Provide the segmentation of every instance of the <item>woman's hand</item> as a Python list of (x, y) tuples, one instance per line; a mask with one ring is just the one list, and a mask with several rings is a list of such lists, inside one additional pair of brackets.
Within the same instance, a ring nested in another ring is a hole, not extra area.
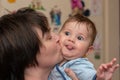
[(73, 80), (79, 80), (75, 74), (71, 69), (67, 68), (66, 67), (65, 71), (69, 77)]

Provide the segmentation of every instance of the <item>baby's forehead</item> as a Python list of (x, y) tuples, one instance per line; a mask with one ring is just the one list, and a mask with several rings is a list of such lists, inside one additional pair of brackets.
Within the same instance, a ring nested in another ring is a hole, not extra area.
[(85, 22), (72, 21), (71, 22), (67, 22), (63, 27), (64, 28), (70, 28), (70, 27), (82, 29), (80, 28), (86, 28), (88, 31), (90, 28), (90, 24), (89, 24)]
[(92, 32), (92, 29), (90, 24), (84, 21), (78, 21), (74, 20), (70, 20), (66, 22), (65, 23), (61, 29), (61, 30), (72, 27), (75, 28), (81, 29), (80, 28), (82, 29), (83, 28), (87, 30), (88, 32)]

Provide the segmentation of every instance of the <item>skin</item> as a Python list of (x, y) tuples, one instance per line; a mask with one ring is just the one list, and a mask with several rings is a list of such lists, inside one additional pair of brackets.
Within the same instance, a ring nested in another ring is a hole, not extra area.
[(97, 70), (97, 79), (95, 80), (112, 80), (113, 73), (114, 73), (117, 68), (119, 68), (119, 64), (116, 64), (117, 59), (115, 58), (114, 57), (111, 61), (105, 64), (101, 64)]
[(90, 46), (91, 38), (88, 32), (87, 28), (85, 24), (76, 24), (76, 22), (70, 22), (66, 24), (63, 29), (60, 33), (60, 41), (62, 48), (63, 55), (65, 59), (69, 60), (76, 59), (76, 58), (83, 57), (88, 54), (93, 50), (93, 46), (91, 44)]
[(37, 58), (40, 64), (42, 63), (43, 64), (46, 66), (51, 66), (54, 67), (51, 65), (55, 65), (55, 64), (60, 62), (63, 58), (61, 54), (61, 50), (60, 52), (61, 48), (59, 44), (59, 36), (51, 32), (52, 33), (47, 33), (44, 37), (40, 34), (42, 34), (40, 30), (38, 29), (36, 29), (38, 33), (38, 36), (40, 36), (40, 40), (42, 40), (43, 45), (40, 50), (42, 50), (40, 52), (41, 54), (38, 53), (37, 57), (38, 55), (38, 58)]

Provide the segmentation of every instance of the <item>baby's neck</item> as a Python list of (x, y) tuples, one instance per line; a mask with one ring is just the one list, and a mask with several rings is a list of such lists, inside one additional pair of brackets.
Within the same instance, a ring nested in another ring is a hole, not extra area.
[(69, 61), (65, 59), (63, 59), (63, 61), (58, 65), (61, 66), (65, 63)]

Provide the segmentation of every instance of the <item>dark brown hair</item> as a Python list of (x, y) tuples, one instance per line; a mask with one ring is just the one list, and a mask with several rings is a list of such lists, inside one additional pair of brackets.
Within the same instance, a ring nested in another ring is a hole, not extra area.
[(44, 36), (44, 34), (48, 33), (50, 31), (47, 19), (43, 14), (39, 12), (39, 13), (32, 9), (28, 8), (21, 8), (23, 9), (19, 9), (17, 12), (10, 14), (5, 15), (1, 17), (0, 18), (0, 80), (24, 80), (24, 73), (25, 67), (26, 69), (29, 65), (37, 66), (37, 64), (36, 55), (39, 50), (39, 48), (42, 44), (42, 43), (39, 39), (37, 33), (34, 28), (35, 27), (36, 27), (42, 31), (42, 35)]

